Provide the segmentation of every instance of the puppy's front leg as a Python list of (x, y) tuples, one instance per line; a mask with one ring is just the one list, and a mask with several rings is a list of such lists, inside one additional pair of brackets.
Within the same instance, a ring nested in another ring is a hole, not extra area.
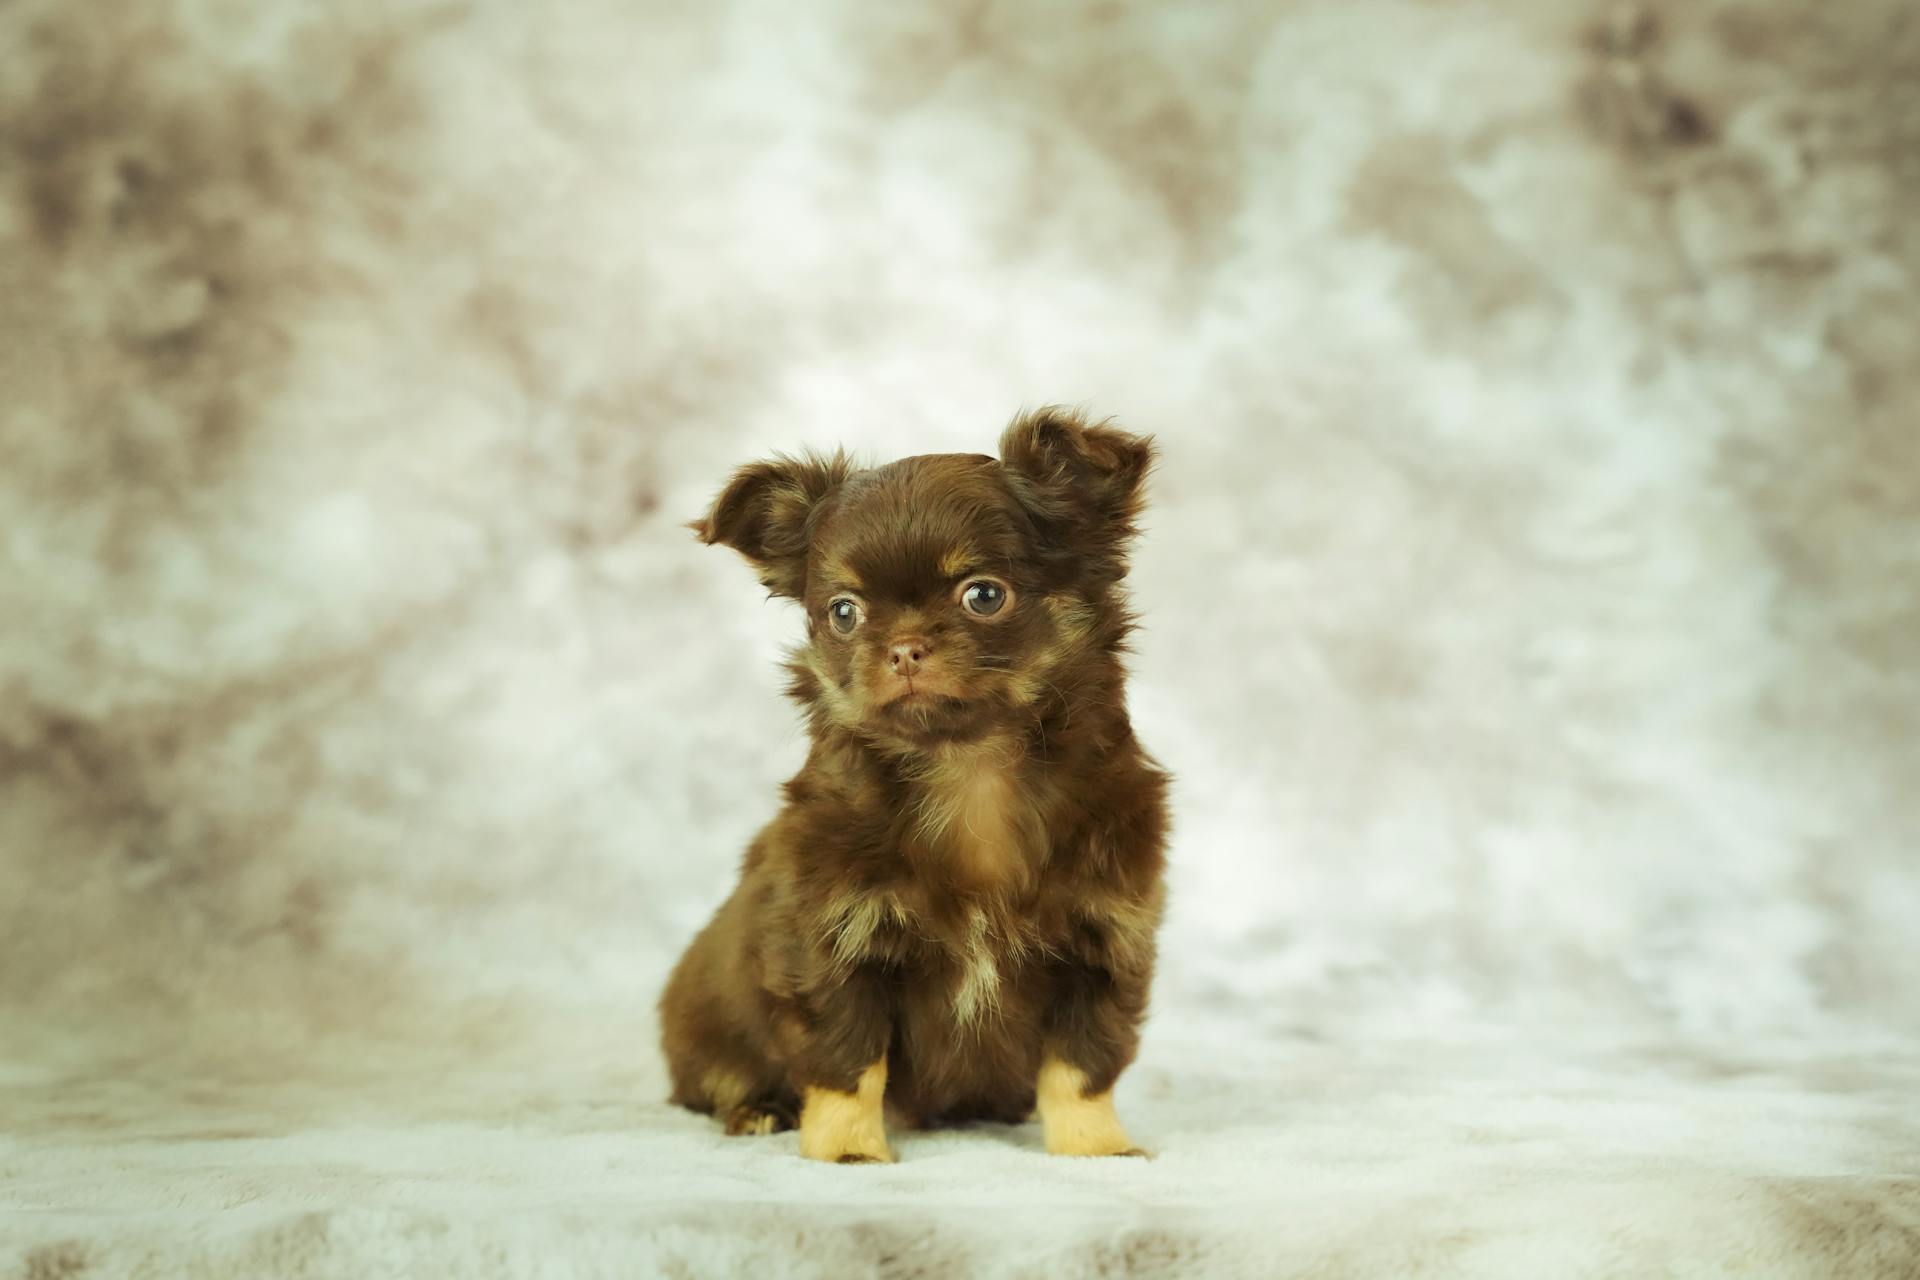
[(1130, 1140), (1115, 1111), (1111, 1093), (1119, 1074), (1131, 1060), (1137, 1047), (1139, 1021), (1145, 1010), (1145, 974), (1130, 977), (1094, 964), (1075, 964), (1063, 971), (1036, 1089), (1036, 1101), (1048, 1153), (1081, 1156), (1143, 1156), (1147, 1154)]
[(883, 1106), (887, 1078), (886, 1047), (891, 1028), (884, 983), (878, 973), (862, 968), (841, 983), (808, 999), (793, 1024), (792, 1060), (802, 1099), (799, 1133), (800, 1153), (807, 1158), (835, 1163), (875, 1163), (895, 1160), (886, 1140)]

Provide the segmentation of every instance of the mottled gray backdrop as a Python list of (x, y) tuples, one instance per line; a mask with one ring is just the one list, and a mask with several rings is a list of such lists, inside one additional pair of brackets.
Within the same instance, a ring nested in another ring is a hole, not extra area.
[(650, 1007), (670, 957), (710, 908), (804, 747), (775, 663), (799, 620), (682, 528), (734, 464), (771, 449), (844, 443), (873, 455), (986, 448), (1017, 407), (1064, 400), (1158, 436), (1164, 455), (1138, 565), (1137, 722), (1180, 783), (1159, 1035), (1191, 1019), (1293, 1034), (1497, 1024), (1741, 1045), (1883, 1041), (1920, 1030), (1920, 16), (1906, 0), (1605, 5), (1389, 0), (1223, 5), (438, 3), (16, 0), (0, 8), (0, 1007), (11, 1072), (276, 1074), (399, 1047), (499, 1063), (552, 1044), (629, 1066), (637, 1095), (656, 1096)]

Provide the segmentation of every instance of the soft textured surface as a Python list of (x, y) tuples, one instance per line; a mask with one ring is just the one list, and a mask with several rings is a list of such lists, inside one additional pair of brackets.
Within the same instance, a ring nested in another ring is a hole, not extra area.
[(1134, 1135), (1159, 1151), (1153, 1161), (1047, 1158), (1035, 1126), (893, 1136), (899, 1165), (845, 1168), (801, 1161), (793, 1137), (723, 1139), (702, 1120), (655, 1105), (665, 1081), (649, 1061), (592, 1071), (577, 1061), (449, 1082), (380, 1060), (322, 1083), (305, 1071), (296, 1090), (275, 1079), (131, 1085), (121, 1075), (23, 1089), (29, 1127), (0, 1161), (10, 1201), (37, 1210), (0, 1228), (26, 1246), (27, 1276), (711, 1276), (1104, 1276), (1619, 1276), (1912, 1277), (1920, 1252), (1920, 1180), (1889, 1175), (1920, 1161), (1912, 1103), (1920, 1072), (1911, 1062), (1756, 1051), (1740, 1058), (1654, 1045), (1600, 1047), (1564, 1035), (1452, 1035), (1445, 1046), (1364, 1037), (1359, 1043), (1195, 1026), (1168, 1015), (1121, 1092)]
[[(1903, 0), (1624, 6), (1340, 0), (1289, 5), (334, 4), (16, 0), (0, 9), (0, 1207), (0, 1273), (95, 1275), (1151, 1274), (1908, 1276), (1920, 1271), (1920, 786), (1920, 20)], [(798, 620), (682, 528), (733, 464), (767, 449), (842, 443), (875, 454), (985, 448), (1015, 407), (1061, 399), (1159, 435), (1165, 456), (1138, 565), (1137, 725), (1179, 780), (1171, 914), (1153, 1025), (1120, 1104), (1156, 1161), (1064, 1165), (1028, 1129), (900, 1138), (897, 1168), (823, 1169), (663, 1107), (650, 1003), (802, 749), (775, 662)]]

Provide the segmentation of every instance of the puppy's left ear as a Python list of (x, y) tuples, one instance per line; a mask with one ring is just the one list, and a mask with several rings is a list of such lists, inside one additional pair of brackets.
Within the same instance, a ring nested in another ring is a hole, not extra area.
[(1052, 405), (1017, 417), (1000, 438), (1000, 457), (1024, 505), (1050, 539), (1074, 543), (1079, 554), (1107, 555), (1123, 571), (1125, 545), (1137, 531), (1135, 521), (1143, 502), (1143, 486), (1155, 458), (1151, 439), (1126, 433), (1102, 423), (1089, 425), (1080, 413)]
[(808, 551), (814, 524), (823, 504), (856, 468), (841, 450), (826, 458), (810, 453), (794, 459), (783, 455), (738, 469), (707, 514), (688, 524), (704, 544), (725, 544), (745, 555), (770, 593), (800, 599), (805, 593)]

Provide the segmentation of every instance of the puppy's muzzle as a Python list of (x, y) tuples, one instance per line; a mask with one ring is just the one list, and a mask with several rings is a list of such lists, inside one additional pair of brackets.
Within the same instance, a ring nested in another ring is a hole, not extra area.
[(924, 662), (932, 651), (931, 642), (922, 637), (912, 636), (899, 639), (890, 645), (888, 653), (889, 667), (895, 675), (908, 680), (918, 674)]

